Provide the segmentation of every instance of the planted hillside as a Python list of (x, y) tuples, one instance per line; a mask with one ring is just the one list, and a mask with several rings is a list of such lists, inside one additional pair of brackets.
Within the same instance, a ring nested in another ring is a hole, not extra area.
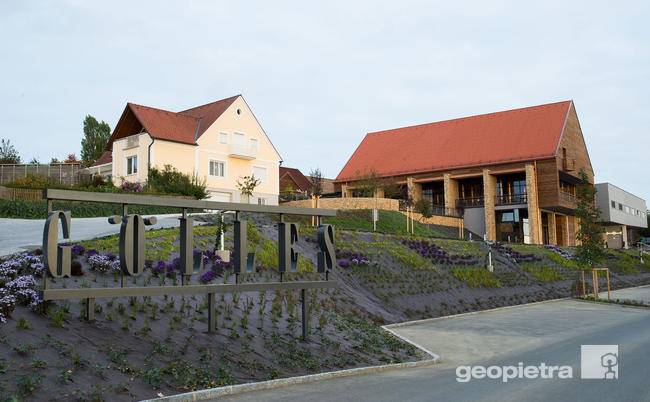
[[(301, 340), (299, 291), (230, 293), (216, 297), (216, 324), (213, 333), (207, 333), (207, 301), (204, 296), (123, 297), (95, 300), (95, 322), (84, 321), (85, 310), (82, 301), (41, 303), (35, 292), (40, 288), (44, 268), (38, 251), (8, 257), (0, 264), (0, 322), (0, 367), (3, 373), (0, 391), (4, 400), (133, 400), (219, 386), (364, 366), (418, 360), (423, 358), (419, 351), (379, 328), (380, 324), (440, 316), (570, 296), (580, 272), (572, 249), (492, 243), (494, 272), (486, 271), (487, 243), (395, 234), (383, 234), (339, 229), (335, 231), (336, 268), (329, 276), (340, 284), (340, 288), (308, 291), (309, 341)], [(73, 245), (73, 278), (53, 282), (54, 288), (120, 287), (118, 236), (110, 236)], [(180, 285), (179, 236), (178, 228), (147, 231), (147, 264), (143, 275), (128, 280), (128, 286)], [(256, 272), (240, 276), (241, 283), (278, 281), (277, 222), (264, 215), (250, 214), (247, 230), (250, 251), (256, 251)], [(232, 265), (213, 253), (217, 226), (207, 225), (194, 228), (195, 251), (204, 253), (205, 274), (192, 276), (190, 283), (235, 283)], [(650, 283), (650, 262), (640, 263), (629, 251), (608, 251), (613, 288)], [(324, 279), (316, 271), (316, 228), (300, 225), (298, 272), (284, 274), (286, 281)], [(226, 232), (226, 248), (232, 248), (232, 230)]]

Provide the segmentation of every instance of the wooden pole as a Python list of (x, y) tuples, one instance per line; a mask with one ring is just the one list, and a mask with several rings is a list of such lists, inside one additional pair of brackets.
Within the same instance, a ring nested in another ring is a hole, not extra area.
[(582, 283), (583, 295), (583, 299), (586, 298), (586, 293), (585, 278), (585, 274), (584, 270), (581, 270), (582, 276)]
[(606, 269), (607, 279), (608, 298), (608, 300), (611, 300), (610, 289), (609, 271), (609, 269)]

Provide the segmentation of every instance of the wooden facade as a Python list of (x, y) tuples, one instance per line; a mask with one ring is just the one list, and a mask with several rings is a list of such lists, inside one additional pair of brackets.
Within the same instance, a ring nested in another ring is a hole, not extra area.
[[(485, 232), (477, 235), (483, 235), (489, 240), (504, 240), (497, 237), (495, 215), (499, 200), (495, 204), (495, 183), (498, 178), (507, 175), (520, 174), (527, 182), (527, 192), (520, 203), (514, 207), (527, 212), (526, 224), (530, 226), (530, 235), (526, 237), (529, 243), (543, 244), (576, 245), (576, 230), (579, 226), (575, 216), (575, 204), (576, 187), (580, 182), (579, 171), (585, 170), (589, 183), (593, 184), (594, 173), (574, 105), (571, 103), (557, 146), (555, 155), (507, 163), (485, 163), (467, 166), (391, 176), (393, 181), (408, 187), (409, 191), (415, 201), (422, 199), (422, 187), (428, 183), (437, 182), (444, 183), (445, 191), (445, 198), (442, 206), (447, 209), (457, 207), (463, 199), (460, 182), (472, 179), (483, 180), (483, 202), (479, 205), (470, 205), (470, 207), (483, 207), (485, 215)], [(349, 197), (354, 192), (355, 180), (337, 184)]]

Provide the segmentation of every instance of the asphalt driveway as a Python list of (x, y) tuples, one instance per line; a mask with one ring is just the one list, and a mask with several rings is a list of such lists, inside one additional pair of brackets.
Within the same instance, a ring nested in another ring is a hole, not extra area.
[[(614, 299), (626, 300), (635, 301), (639, 301), (650, 305), (650, 285), (640, 287), (625, 289), (616, 290), (611, 292), (611, 298)], [(606, 291), (604, 292), (601, 290), (599, 294), (599, 298), (606, 297)]]
[[(45, 220), (12, 219), (4, 218), (0, 218), (0, 256), (6, 255), (39, 247), (41, 247)], [(106, 217), (99, 218), (72, 218), (71, 223), (71, 241), (77, 241), (91, 239), (97, 237), (119, 233), (120, 225), (109, 224)], [(182, 215), (178, 214), (168, 214), (166, 215), (155, 215), (158, 220), (157, 225), (149, 226), (146, 229), (163, 228), (178, 226), (178, 218)], [(61, 229), (59, 229), (59, 238), (62, 239)], [(195, 225), (200, 223), (195, 221)]]
[[(227, 400), (250, 401), (322, 400), (327, 401), (392, 401), (396, 400), (487, 401), (574, 401), (578, 400), (593, 401), (650, 401), (647, 369), (650, 358), (650, 309), (568, 300), (563, 300), (442, 320), (395, 329), (399, 333), (440, 356), (440, 363), (434, 366), (339, 378), (325, 381), (230, 396)], [(457, 382), (457, 367), (462, 366), (517, 366), (520, 362), (527, 366), (552, 365), (572, 367), (573, 379), (541, 379), (515, 378), (505, 383), (500, 379), (472, 379), (468, 382)], [(619, 380), (581, 379), (581, 345), (618, 345), (619, 357)]]

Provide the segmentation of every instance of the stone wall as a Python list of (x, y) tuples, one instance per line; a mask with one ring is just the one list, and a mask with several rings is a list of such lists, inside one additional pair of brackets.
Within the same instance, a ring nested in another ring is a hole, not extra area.
[[(363, 197), (347, 197), (345, 198), (320, 198), (318, 207), (325, 209), (339, 209), (343, 210), (364, 209), (377, 209), (399, 211), (399, 201), (395, 199)], [(312, 199), (280, 203), (283, 206), (299, 207), (308, 208), (312, 208)]]
[(425, 224), (431, 224), (444, 226), (455, 227), (460, 227), (460, 230), (462, 230), (461, 223), (464, 219), (455, 217), (434, 215), (429, 218), (424, 218), (420, 213), (413, 212), (413, 219), (418, 222)]

